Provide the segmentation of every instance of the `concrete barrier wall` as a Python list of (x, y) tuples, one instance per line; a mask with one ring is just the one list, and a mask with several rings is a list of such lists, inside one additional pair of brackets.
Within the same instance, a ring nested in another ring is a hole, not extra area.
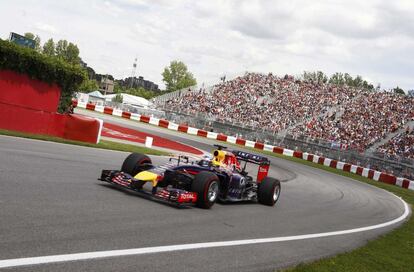
[(60, 114), (56, 112), (60, 98), (61, 90), (57, 85), (52, 85), (32, 79), (27, 76), (10, 71), (0, 71), (0, 129), (24, 132), (33, 134), (54, 136), (72, 140), (94, 143), (99, 142), (100, 132), (103, 123), (96, 119), (78, 115)]
[(61, 89), (55, 84), (50, 85), (50, 84), (29, 78), (28, 76), (11, 71), (5, 70), (0, 70), (0, 103), (17, 106), (29, 109), (38, 110), (49, 112), (56, 112), (57, 110), (61, 94)]

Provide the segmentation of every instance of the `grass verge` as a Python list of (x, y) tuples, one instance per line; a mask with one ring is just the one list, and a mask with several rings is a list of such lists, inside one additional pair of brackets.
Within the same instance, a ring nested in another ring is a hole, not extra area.
[(102, 140), (97, 144), (88, 143), (70, 140), (65, 139), (57, 137), (50, 136), (44, 135), (39, 135), (21, 132), (12, 131), (4, 130), (0, 130), (0, 135), (4, 135), (11, 136), (26, 138), (60, 143), (69, 144), (88, 147), (119, 151), (132, 152), (142, 153), (152, 155), (169, 155), (169, 153), (162, 151), (134, 145), (119, 143), (110, 141)]
[[(376, 239), (369, 242), (364, 246), (355, 250), (332, 257), (323, 259), (313, 262), (299, 265), (295, 267), (283, 270), (290, 272), (337, 271), (349, 272), (350, 271), (366, 272), (391, 271), (414, 271), (414, 218), (411, 216), (402, 226)], [(350, 178), (387, 190), (403, 198), (406, 202), (412, 206), (414, 205), (414, 192), (400, 187), (379, 182), (351, 173), (332, 168), (293, 157), (288, 157), (270, 152), (263, 151), (262, 153), (287, 160), (292, 161)]]

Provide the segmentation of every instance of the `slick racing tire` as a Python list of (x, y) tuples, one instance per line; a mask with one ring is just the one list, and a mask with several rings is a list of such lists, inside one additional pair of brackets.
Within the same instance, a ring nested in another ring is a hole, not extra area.
[(281, 189), (280, 181), (274, 178), (269, 177), (265, 177), (261, 182), (258, 189), (258, 202), (264, 205), (272, 206), (276, 205), (275, 204), (278, 200), (280, 195)]
[(192, 183), (192, 191), (197, 193), (197, 201), (196, 205), (201, 208), (208, 209), (212, 207), (216, 201), (218, 197), (219, 193), (219, 178), (213, 172), (204, 171), (197, 174), (194, 179)]
[(132, 176), (134, 176), (140, 172), (147, 169), (152, 163), (151, 159), (147, 156), (143, 154), (137, 153), (131, 153), (124, 161), (121, 168), (121, 171), (129, 174)]

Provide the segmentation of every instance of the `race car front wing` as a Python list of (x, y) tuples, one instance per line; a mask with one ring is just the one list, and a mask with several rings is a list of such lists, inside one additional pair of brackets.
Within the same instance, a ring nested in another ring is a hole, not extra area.
[(197, 201), (197, 193), (179, 189), (175, 188), (168, 187), (162, 188), (154, 187), (151, 192), (146, 190), (142, 188), (142, 181), (136, 179), (130, 175), (126, 173), (116, 170), (102, 170), (101, 177), (98, 179), (136, 192), (140, 196), (154, 200), (161, 201), (170, 204), (174, 204), (178, 206), (189, 204), (195, 204)]

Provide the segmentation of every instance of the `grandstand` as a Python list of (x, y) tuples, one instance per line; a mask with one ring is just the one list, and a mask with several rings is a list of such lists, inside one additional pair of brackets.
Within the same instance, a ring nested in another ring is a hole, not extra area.
[(409, 127), (407, 127), (406, 131), (402, 133), (400, 133), (395, 136), (389, 141), (377, 149), (380, 152), (386, 154), (390, 156), (402, 156), (407, 158), (414, 159), (414, 129)]
[(185, 110), (187, 114), (193, 115), (202, 112), (216, 121), (255, 128), (263, 128), (274, 133), (280, 132), (304, 120), (325, 112), (332, 107), (341, 104), (357, 95), (359, 91), (351, 88), (326, 85), (321, 86), (316, 84), (295, 80), (291, 77), (279, 78), (271, 74), (265, 75), (249, 73), (242, 77), (214, 86), (211, 92), (202, 91), (196, 92), (190, 92), (166, 101), (162, 107), (174, 111), (181, 111)]
[[(342, 85), (335, 85), (327, 83), (317, 83), (296, 79), (291, 76), (278, 77), (272, 74), (245, 73), (245, 75), (216, 85), (207, 90), (195, 88), (174, 93), (163, 99), (156, 99), (155, 103), (167, 112), (182, 116), (187, 116), (187, 123), (198, 122), (202, 119), (207, 120), (200, 126), (212, 130), (229, 133), (229, 129), (234, 128), (233, 133), (257, 140), (282, 144), (290, 137), (295, 141), (296, 147), (300, 146), (298, 140), (317, 143), (324, 146), (337, 147), (341, 150), (355, 150), (359, 153), (365, 152), (368, 148), (381, 141), (389, 134), (404, 128), (405, 124), (414, 120), (414, 101), (413, 97), (382, 91), (370, 91)], [(412, 145), (412, 133), (394, 138), (387, 146), (389, 150), (395, 150), (395, 145), (401, 146)], [(412, 147), (410, 151), (404, 152), (397, 151), (392, 153), (411, 158)], [(391, 153), (383, 145), (378, 151)]]
[(307, 123), (297, 127), (293, 131), (294, 134), (306, 135), (315, 138), (320, 138), (343, 144), (359, 150), (363, 151), (376, 142), (384, 138), (388, 134), (397, 130), (407, 122), (413, 119), (414, 115), (413, 112), (414, 100), (406, 96), (383, 92), (363, 92), (362, 95), (343, 106), (343, 113), (339, 118), (334, 116), (325, 116), (314, 119)]

